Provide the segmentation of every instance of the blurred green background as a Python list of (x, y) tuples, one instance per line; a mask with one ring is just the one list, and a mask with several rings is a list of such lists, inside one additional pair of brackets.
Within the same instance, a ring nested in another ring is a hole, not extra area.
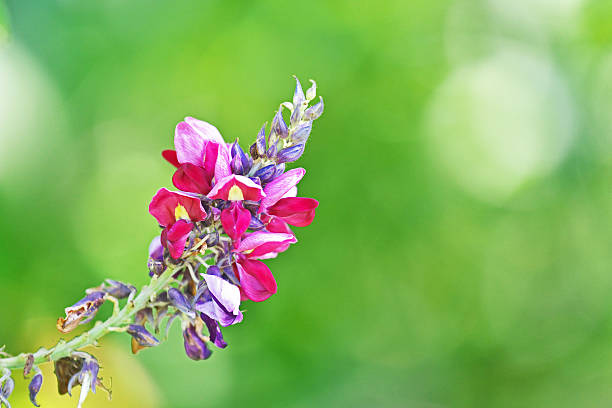
[[(188, 114), (215, 124), (229, 142), (238, 137), (245, 148), (293, 90), (292, 74), (316, 80), (327, 105), (299, 165), (309, 170), (300, 187), (301, 194), (321, 201), (314, 224), (297, 232), (300, 243), (269, 264), (279, 283), (279, 292), (264, 304), (245, 303), (245, 322), (223, 330), (229, 346), (205, 362), (193, 362), (184, 355), (178, 324), (170, 342), (132, 357), (126, 335), (108, 335), (99, 351), (106, 383), (112, 376), (113, 402), (100, 393), (87, 399), (91, 407), (409, 407), (604, 407), (612, 401), (612, 23), (612, 2), (601, 0), (232, 1), (8, 0), (0, 4), (0, 339), (12, 353), (56, 342), (55, 319), (88, 288), (108, 277), (143, 285), (147, 280), (147, 245), (159, 228), (146, 211), (149, 199), (160, 186), (171, 186), (172, 168), (160, 158), (160, 150), (170, 147), (175, 124)], [(75, 406), (77, 401), (55, 395), (55, 379), (47, 375), (39, 401), (43, 407)], [(19, 382), (12, 406), (27, 406), (24, 382)]]

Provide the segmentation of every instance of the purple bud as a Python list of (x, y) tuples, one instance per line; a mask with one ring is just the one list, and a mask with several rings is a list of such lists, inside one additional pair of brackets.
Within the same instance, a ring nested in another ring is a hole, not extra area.
[(266, 226), (265, 225), (260, 219), (255, 216), (252, 216), (249, 225), (248, 229), (255, 231), (262, 229)]
[(293, 162), (299, 159), (304, 151), (304, 144), (298, 144), (293, 146), (285, 148), (278, 152), (277, 157), (277, 162), (282, 163), (289, 162)]
[(266, 138), (265, 129), (266, 125), (264, 124), (258, 133), (256, 138), (256, 142), (250, 147), (250, 151), (252, 158), (256, 158), (260, 157), (264, 155), (266, 150)]
[(231, 166), (232, 172), (233, 174), (242, 175), (244, 174), (243, 162), (242, 161), (238, 155), (235, 155), (231, 161)]
[(266, 153), (266, 156), (271, 159), (275, 157), (277, 153), (277, 146), (275, 142), (274, 144), (270, 145)]
[(189, 316), (193, 317), (195, 316), (191, 306), (183, 294), (178, 289), (174, 288), (170, 288), (168, 291), (168, 296), (174, 307), (183, 313)]
[(324, 108), (323, 98), (321, 97), (320, 96), (320, 101), (316, 104), (312, 106), (305, 111), (304, 115), (306, 119), (311, 121), (315, 120), (319, 118), (323, 112)]
[(41, 388), (43, 380), (43, 375), (39, 373), (35, 375), (34, 376), (30, 382), (28, 387), (29, 391), (29, 396), (30, 400), (34, 406), (39, 407), (39, 405), (36, 401), (36, 397), (38, 394)]
[(275, 165), (268, 165), (258, 170), (254, 175), (255, 177), (259, 177), (262, 183), (269, 182), (267, 181), (271, 180), (274, 175), (275, 171)]
[(127, 297), (133, 292), (137, 289), (132, 285), (127, 284), (114, 280), (110, 279), (106, 279), (105, 284), (102, 285), (102, 289), (108, 294), (118, 299), (122, 299)]
[(243, 171), (242, 175), (248, 173), (252, 165), (252, 159), (249, 158), (245, 153), (237, 141), (232, 145), (231, 151), (232, 157), (239, 157)]
[(144, 326), (132, 324), (128, 326), (127, 332), (132, 336), (132, 351), (135, 355), (140, 349), (147, 347), (151, 347), (156, 346), (160, 343)]
[(273, 178), (274, 179), (278, 177), (284, 173), (285, 169), (285, 164), (283, 163), (281, 163), (276, 166), (275, 171)]
[(206, 243), (208, 247), (216, 246), (219, 242), (219, 233), (217, 232), (211, 232), (213, 233), (209, 233), (206, 238)]
[(271, 127), (273, 133), (275, 133), (281, 138), (286, 138), (288, 135), (288, 128), (283, 118), (282, 113), (282, 107), (280, 107), (273, 119)]
[(309, 121), (298, 126), (293, 133), (292, 132), (291, 139), (296, 143), (305, 143), (309, 137), (310, 134), (312, 129), (312, 122)]
[(315, 98), (316, 94), (317, 86), (315, 81), (311, 79), (310, 81), (312, 85), (311, 86), (306, 92), (306, 99), (309, 101)]
[[(189, 324), (183, 331), (184, 343), (185, 350), (188, 357), (194, 360), (204, 360), (210, 357), (212, 353), (208, 348), (206, 344), (206, 339), (202, 336), (201, 332), (201, 328), (197, 328), (193, 324)], [(201, 327), (201, 322), (197, 325)]]
[(296, 75), (294, 78), (296, 81), (296, 85), (293, 97), (293, 105), (294, 109), (295, 109), (305, 101), (305, 98), (303, 90), (300, 82)]

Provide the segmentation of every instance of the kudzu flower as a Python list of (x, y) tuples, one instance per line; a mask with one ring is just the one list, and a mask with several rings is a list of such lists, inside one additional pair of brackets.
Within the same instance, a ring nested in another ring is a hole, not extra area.
[[(9, 368), (24, 368), (24, 377), (35, 371), (28, 387), (31, 402), (36, 406), (43, 379), (38, 365), (48, 361), (54, 361), (59, 394), (71, 394), (74, 386), (81, 385), (78, 406), (82, 405), (89, 392), (103, 386), (98, 375), (100, 367), (95, 357), (81, 351), (83, 347), (98, 344), (99, 338), (111, 331), (129, 333), (133, 353), (158, 345), (168, 335), (173, 322), (180, 321), (187, 358), (204, 361), (212, 355), (211, 346), (223, 349), (228, 346), (220, 328), (238, 324), (246, 317), (240, 306), (246, 301), (263, 302), (278, 291), (277, 281), (264, 260), (276, 257), (298, 241), (291, 228), (311, 225), (319, 201), (297, 195), (297, 185), (306, 173), (303, 168), (287, 169), (289, 165), (301, 157), (310, 138), (313, 122), (323, 113), (323, 100), (309, 107), (316, 94), (315, 82), (305, 93), (296, 77), (296, 85), (292, 101), (281, 103), (267, 130), (264, 124), (246, 153), (235, 137), (233, 143), (226, 143), (217, 127), (189, 116), (179, 123), (174, 130), (174, 149), (162, 150), (162, 157), (174, 167), (171, 182), (176, 191), (160, 187), (147, 208), (162, 229), (149, 245), (147, 265), (151, 281), (138, 292), (133, 285), (109, 278), (100, 285), (86, 290), (86, 296), (65, 310), (65, 317), (58, 318), (57, 327), (64, 334), (92, 320), (106, 300), (113, 303), (113, 314), (103, 323), (99, 322), (82, 336), (60, 342), (49, 350), (42, 348), (33, 353), (1, 358), (0, 404), (9, 407), (8, 399), (15, 387)], [(283, 116), (283, 109), (289, 109), (288, 122)]]

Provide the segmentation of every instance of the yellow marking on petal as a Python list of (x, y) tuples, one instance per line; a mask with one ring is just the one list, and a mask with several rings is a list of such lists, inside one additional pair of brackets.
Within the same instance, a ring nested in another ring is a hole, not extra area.
[(240, 201), (244, 200), (244, 197), (242, 191), (237, 185), (233, 185), (229, 190), (228, 195), (228, 200), (233, 201)]
[(183, 206), (179, 204), (175, 209), (174, 214), (175, 214), (175, 218), (177, 221), (181, 219), (186, 220), (190, 220), (189, 214), (188, 213), (184, 206)]

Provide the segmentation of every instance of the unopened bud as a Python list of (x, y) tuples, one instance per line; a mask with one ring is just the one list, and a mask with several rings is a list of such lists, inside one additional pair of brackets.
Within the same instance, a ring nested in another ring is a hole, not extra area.
[(281, 163), (290, 162), (294, 162), (300, 158), (304, 151), (304, 144), (298, 144), (293, 146), (285, 148), (278, 152), (277, 157), (277, 162)]

